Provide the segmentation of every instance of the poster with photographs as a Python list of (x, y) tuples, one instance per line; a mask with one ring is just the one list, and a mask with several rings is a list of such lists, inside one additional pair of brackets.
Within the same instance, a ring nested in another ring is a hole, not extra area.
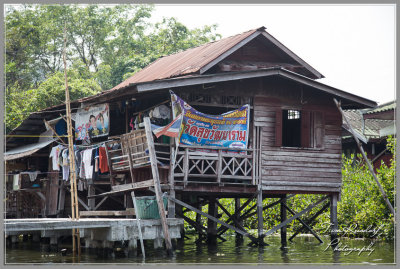
[(93, 138), (105, 136), (109, 134), (109, 104), (101, 104), (103, 105), (91, 106), (82, 108), (77, 111), (75, 125), (75, 136), (76, 140), (85, 140), (89, 138)]

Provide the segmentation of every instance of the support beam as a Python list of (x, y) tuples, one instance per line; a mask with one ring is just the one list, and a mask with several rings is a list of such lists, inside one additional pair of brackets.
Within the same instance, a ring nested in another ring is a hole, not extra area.
[(88, 184), (88, 204), (89, 210), (95, 210), (95, 198), (89, 198), (90, 196), (95, 195), (95, 189), (93, 184)]
[(264, 244), (262, 235), (263, 233), (263, 206), (262, 201), (263, 201), (261, 185), (259, 185), (259, 188), (257, 196), (257, 211), (258, 229), (258, 237), (259, 245), (263, 245)]
[[(321, 243), (323, 243), (322, 239), (314, 232), (312, 228), (307, 225), (304, 221), (299, 218), (298, 219), (299, 221), (303, 226), (304, 227), (311, 232), (314, 237)], [(297, 214), (298, 213), (288, 207), (286, 204), (282, 204), (286, 209), (294, 215), (295, 215)]]
[[(286, 199), (285, 199), (281, 201), (280, 206), (280, 218), (281, 222), (282, 222), (286, 221), (287, 217), (287, 212), (285, 207), (286, 203)], [(283, 248), (287, 246), (287, 227), (286, 225), (281, 228), (281, 247)], [(286, 198), (286, 194), (285, 193), (282, 197), (282, 198)]]
[(189, 208), (195, 212), (196, 212), (212, 220), (237, 232), (245, 236), (249, 237), (252, 241), (254, 243), (258, 243), (258, 240), (254, 237), (248, 233), (238, 229), (216, 218), (208, 214), (201, 211), (200, 211), (192, 206), (179, 200), (175, 198), (173, 198), (168, 195), (166, 197), (171, 200), (172, 200), (176, 203), (182, 206)]
[[(209, 217), (207, 225), (207, 242), (211, 244), (215, 244), (216, 243), (217, 229), (217, 223), (211, 219)], [(215, 196), (211, 196), (209, 200), (208, 213), (210, 215), (216, 218), (218, 214), (218, 209), (216, 206), (216, 198)]]
[[(240, 220), (240, 210), (239, 212), (240, 206), (240, 198), (235, 198), (235, 207), (234, 220), (235, 218), (236, 222), (238, 222), (240, 226), (243, 226), (243, 222), (244, 221)], [(236, 233), (236, 238), (241, 239), (242, 237), (242, 235), (238, 233)], [(253, 167), (255, 167), (254, 164)]]
[(330, 200), (331, 198), (330, 207), (330, 212), (331, 230), (331, 242), (332, 242), (336, 241), (337, 237), (338, 224), (337, 213), (337, 207), (338, 195), (339, 194), (335, 193), (331, 195)]
[(287, 225), (289, 223), (295, 219), (296, 219), (305, 213), (311, 210), (318, 205), (330, 197), (328, 196), (326, 196), (324, 197), (315, 203), (309, 206), (305, 209), (283, 222), (273, 228), (265, 233), (262, 237), (265, 237), (273, 233), (282, 227)]
[[(304, 222), (308, 223), (306, 224), (312, 227), (312, 225), (313, 221), (329, 207), (330, 203), (331, 202), (328, 202), (316, 213), (308, 220)], [(306, 229), (303, 226), (297, 230), (289, 239), (289, 241), (292, 241), (295, 236)]]

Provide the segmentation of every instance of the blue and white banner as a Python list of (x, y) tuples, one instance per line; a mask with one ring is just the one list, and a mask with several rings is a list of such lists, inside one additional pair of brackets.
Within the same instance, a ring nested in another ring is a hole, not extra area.
[(219, 115), (210, 115), (202, 113), (193, 108), (171, 91), (171, 95), (173, 112), (174, 117), (175, 117), (182, 113), (182, 121), (179, 136), (179, 140), (180, 144), (187, 145), (213, 146), (240, 149), (246, 149), (248, 141), (249, 115), (250, 105), (245, 105), (238, 109)]

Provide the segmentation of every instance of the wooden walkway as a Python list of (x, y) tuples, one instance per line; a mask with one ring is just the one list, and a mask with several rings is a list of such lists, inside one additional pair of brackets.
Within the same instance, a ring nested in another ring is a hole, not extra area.
[[(79, 228), (81, 231), (81, 237), (86, 237), (90, 238), (91, 234), (101, 235), (101, 237), (96, 237), (109, 241), (115, 241), (135, 239), (139, 239), (139, 233), (136, 219), (110, 218), (85, 218), (74, 220), (67, 218), (38, 218), (34, 219), (4, 219), (4, 230), (6, 235), (15, 235), (16, 233), (25, 234), (34, 231), (54, 231), (67, 230)], [(163, 234), (162, 227), (160, 219), (142, 219), (140, 222), (143, 239), (164, 239)], [(183, 224), (183, 219), (173, 218), (168, 218), (167, 223), (171, 238), (180, 238), (180, 229)]]

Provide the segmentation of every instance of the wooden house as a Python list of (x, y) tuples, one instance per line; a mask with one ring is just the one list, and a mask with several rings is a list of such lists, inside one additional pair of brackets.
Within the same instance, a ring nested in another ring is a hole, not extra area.
[[(184, 218), (202, 234), (216, 238), (230, 228), (246, 236), (250, 236), (241, 225), (242, 218), (257, 215), (259, 223), (259, 242), (267, 235), (280, 229), (285, 242), (286, 238), (285, 226), (291, 221), (326, 201), (330, 202), (332, 221), (337, 226), (336, 205), (341, 187), (341, 161), (342, 147), (341, 140), (342, 118), (333, 100), (338, 99), (344, 109), (358, 109), (376, 107), (375, 102), (318, 82), (324, 76), (281, 43), (262, 27), (160, 58), (110, 90), (71, 102), (71, 107), (74, 113), (78, 108), (107, 103), (110, 108), (110, 132), (108, 137), (91, 142), (95, 143), (103, 141), (125, 143), (125, 147), (119, 151), (109, 152), (109, 158), (139, 154), (146, 154), (144, 137), (140, 130), (131, 131), (132, 120), (139, 114), (161, 104), (169, 104), (171, 90), (199, 111), (209, 114), (221, 114), (246, 104), (250, 104), (249, 145), (244, 154), (231, 153), (224, 148), (213, 148), (213, 152), (196, 151), (196, 146), (175, 146), (173, 139), (168, 142), (162, 139), (155, 141), (157, 156), (161, 162), (165, 159), (167, 165), (158, 165), (161, 187), (171, 198), (168, 209), (168, 216), (184, 217), (182, 206), (208, 218), (209, 222), (206, 229), (200, 223)], [(117, 207), (132, 207), (126, 194), (118, 196), (128, 190), (127, 184), (142, 182), (152, 177), (148, 162), (135, 164), (139, 159), (127, 159), (127, 170), (117, 168), (110, 163), (114, 175), (94, 183), (95, 188), (80, 193), (82, 208), (92, 211), (109, 205), (104, 199), (112, 200), (123, 199)], [(58, 105), (32, 114), (10, 134), (19, 135), (44, 131), (43, 119), (50, 120), (58, 117), (64, 106)], [(276, 204), (281, 204), (281, 224), (264, 233), (262, 215), (270, 206), (262, 207), (262, 200), (269, 197), (281, 198)], [(324, 198), (298, 213), (287, 207), (285, 201), (300, 193), (323, 194)], [(237, 210), (224, 225), (218, 218), (217, 207), (228, 213), (218, 202), (218, 198), (235, 198)], [(36, 142), (27, 138), (10, 138), (7, 142), (7, 150), (17, 145)], [(243, 213), (243, 209), (253, 199), (257, 199), (257, 207)], [(148, 186), (144, 184), (141, 190), (143, 194), (151, 193)], [(202, 212), (200, 206), (209, 203), (208, 213)], [(240, 198), (248, 198), (247, 202), (240, 204)], [(216, 223), (223, 225), (222, 229), (216, 229)], [(287, 209), (293, 216), (287, 219)]]

